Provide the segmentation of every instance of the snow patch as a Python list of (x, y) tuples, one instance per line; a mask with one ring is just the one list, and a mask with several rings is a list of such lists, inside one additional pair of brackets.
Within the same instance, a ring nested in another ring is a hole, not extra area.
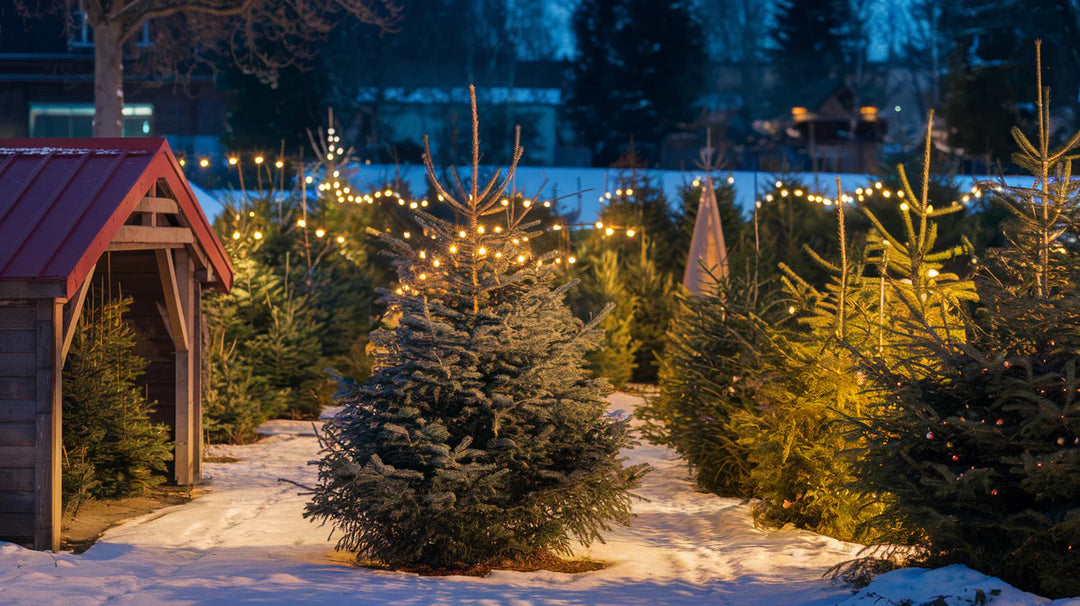
[[(565, 605), (569, 604), (797, 606), (868, 606), (911, 599), (918, 605), (938, 595), (957, 595), (949, 604), (970, 603), (975, 589), (1003, 591), (993, 604), (1043, 604), (1049, 602), (959, 566), (930, 571), (911, 569), (888, 573), (859, 593), (822, 576), (832, 565), (855, 558), (861, 547), (797, 529), (770, 530), (755, 527), (747, 503), (697, 491), (683, 461), (668, 448), (645, 444), (623, 451), (630, 463), (647, 462), (654, 467), (637, 492), (648, 500), (635, 501), (633, 527), (612, 529), (605, 534), (606, 543), (579, 548), (576, 554), (611, 563), (607, 569), (574, 575), (545, 571), (531, 573), (496, 571), (486, 577), (422, 577), (412, 574), (361, 569), (348, 565), (349, 555), (335, 552), (330, 530), (302, 518), (306, 497), (299, 488), (278, 478), (312, 486), (317, 470), (306, 462), (319, 457), (311, 422), (277, 420), (259, 429), (266, 438), (254, 444), (213, 446), (213, 455), (241, 459), (235, 463), (204, 463), (204, 475), (209, 477), (208, 493), (188, 503), (134, 519), (106, 532), (100, 541), (82, 555), (44, 553), (0, 542), (0, 605), (36, 604), (147, 606), (162, 604), (293, 604), (297, 603)], [(609, 412), (628, 413), (642, 400), (619, 392), (609, 397)], [(1053, 603), (1080, 606), (1079, 600)]]

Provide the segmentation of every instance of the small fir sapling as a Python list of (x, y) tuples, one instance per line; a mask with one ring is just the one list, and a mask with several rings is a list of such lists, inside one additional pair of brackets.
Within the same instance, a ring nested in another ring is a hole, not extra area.
[(76, 510), (88, 498), (116, 498), (141, 494), (165, 480), (166, 463), (173, 457), (167, 426), (152, 423), (150, 417), (154, 403), (145, 399), (144, 388), (135, 383), (147, 368), (148, 360), (136, 354), (136, 333), (123, 318), (132, 303), (130, 298), (109, 298), (94, 289), (81, 314), (63, 371), (64, 448), (65, 452), (63, 493), (66, 507)]
[(626, 466), (618, 451), (629, 444), (628, 421), (605, 414), (608, 383), (590, 378), (584, 366), (585, 353), (599, 341), (598, 317), (586, 325), (573, 317), (562, 296), (574, 283), (556, 286), (552, 255), (536, 256), (529, 247), (536, 223), (527, 218), (535, 199), (513, 204), (505, 193), (522, 150), (515, 144), (515, 161), (501, 182), (498, 173), (486, 185), (478, 184), (479, 144), (473, 92), (473, 181), (466, 186), (453, 174), (458, 186), (454, 195), (437, 181), (429, 152), (426, 157), (429, 176), (455, 219), (443, 220), (420, 208), (414, 218), (424, 229), (407, 237), (382, 233), (398, 272), (400, 286), (383, 294), (391, 313), (401, 318), (395, 327), (374, 332), (376, 366), (369, 381), (345, 384), (344, 410), (325, 426), (318, 482), (304, 516), (330, 523), (339, 534), (338, 548), (387, 565), (454, 569), (553, 552), (568, 554), (574, 543), (596, 541), (611, 524), (629, 524), (631, 493), (647, 469), (644, 465)]

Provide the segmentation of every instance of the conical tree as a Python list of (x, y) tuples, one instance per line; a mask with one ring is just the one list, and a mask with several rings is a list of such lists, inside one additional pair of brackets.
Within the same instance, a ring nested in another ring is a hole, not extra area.
[(975, 280), (981, 302), (967, 325), (967, 342), (950, 341), (924, 328), (935, 325), (932, 319), (922, 321), (923, 330), (910, 332), (924, 359), (910, 361), (904, 366), (922, 371), (915, 375), (896, 365), (875, 368), (884, 399), (877, 422), (864, 427), (867, 448), (863, 473), (869, 486), (888, 486), (894, 497), (878, 526), (893, 529), (885, 539), (892, 543), (915, 543), (920, 548), (906, 553), (911, 564), (961, 563), (1028, 590), (1056, 598), (1080, 593), (1080, 470), (1080, 381), (1078, 375), (1080, 336), (1080, 251), (1076, 250), (1080, 185), (1071, 178), (1072, 158), (1080, 143), (1080, 131), (1055, 150), (1049, 146), (1050, 120), (1047, 97), (1040, 80), (1038, 138), (1034, 143), (1016, 128), (1012, 133), (1021, 151), (1014, 159), (1033, 173), (1037, 182), (1033, 188), (989, 184), (990, 194), (1014, 216), (1005, 229), (1009, 247), (992, 253)]
[(123, 497), (139, 494), (164, 481), (165, 464), (172, 458), (167, 426), (152, 423), (150, 417), (154, 404), (146, 399), (142, 389), (136, 382), (147, 366), (146, 359), (136, 354), (136, 334), (123, 317), (130, 306), (131, 298), (107, 299), (101, 291), (95, 289), (79, 319), (63, 374), (64, 448), (70, 456), (64, 489), (69, 505), (76, 506), (88, 496), (108, 498)]
[(364, 383), (348, 385), (343, 413), (326, 425), (318, 483), (304, 515), (331, 523), (341, 534), (337, 547), (389, 565), (458, 568), (553, 552), (568, 553), (575, 541), (592, 542), (612, 523), (629, 524), (631, 491), (647, 469), (643, 466), (625, 467), (618, 451), (627, 444), (627, 421), (605, 415), (607, 383), (590, 378), (584, 367), (584, 354), (599, 341), (598, 318), (585, 326), (573, 317), (562, 296), (573, 283), (555, 287), (553, 265), (530, 250), (533, 222), (526, 220), (533, 200), (512, 204), (503, 196), (521, 152), (515, 141), (515, 160), (502, 182), (498, 173), (485, 187), (478, 184), (479, 140), (473, 92), (473, 180), (453, 194), (437, 181), (429, 153), (426, 157), (430, 179), (456, 218), (446, 222), (419, 208), (414, 216), (425, 232), (407, 240), (379, 234), (391, 249), (401, 286), (384, 294), (391, 313), (400, 314), (399, 326), (372, 334), (377, 348), (374, 375)]

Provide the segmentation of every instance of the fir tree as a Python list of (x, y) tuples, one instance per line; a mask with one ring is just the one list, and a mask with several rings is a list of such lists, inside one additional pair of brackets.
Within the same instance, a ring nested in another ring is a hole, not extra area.
[(396, 328), (375, 332), (376, 366), (372, 379), (346, 386), (345, 410), (325, 427), (318, 483), (304, 515), (331, 523), (341, 534), (337, 547), (388, 564), (456, 568), (552, 551), (566, 553), (574, 543), (598, 540), (609, 524), (630, 522), (630, 491), (646, 471), (642, 466), (624, 467), (618, 451), (628, 443), (627, 421), (605, 416), (607, 383), (590, 379), (584, 368), (584, 355), (599, 339), (595, 320), (586, 325), (575, 319), (561, 298), (570, 284), (555, 288), (553, 264), (530, 252), (533, 223), (527, 220), (530, 202), (516, 205), (500, 204), (516, 162), (501, 183), (498, 174), (484, 187), (478, 183), (479, 150), (473, 93), (473, 181), (454, 196), (438, 182), (428, 153), (428, 174), (456, 218), (447, 222), (419, 208), (415, 216), (428, 235), (418, 244), (383, 234), (379, 237), (390, 246), (401, 286), (384, 295), (392, 313), (401, 315)]
[(69, 504), (75, 507), (89, 496), (105, 498), (125, 497), (142, 493), (163, 481), (166, 464), (172, 457), (167, 427), (149, 421), (154, 403), (147, 401), (136, 381), (144, 372), (148, 361), (135, 353), (136, 339), (134, 331), (122, 318), (130, 305), (130, 299), (108, 299), (96, 290), (82, 311), (63, 371), (64, 450), (68, 453), (64, 489)]
[(635, 354), (640, 345), (632, 337), (635, 316), (638, 309), (638, 299), (630, 293), (622, 283), (620, 267), (617, 254), (611, 250), (603, 250), (591, 269), (593, 275), (589, 277), (596, 283), (595, 290), (601, 297), (616, 304), (614, 310), (605, 317), (599, 326), (604, 332), (604, 338), (600, 348), (591, 352), (587, 356), (594, 371), (599, 375), (609, 380), (616, 389), (622, 388), (632, 378), (635, 368)]
[(788, 314), (776, 305), (762, 305), (751, 278), (741, 277), (719, 282), (718, 291), (692, 297), (684, 291), (679, 295), (678, 308), (668, 335), (668, 342), (659, 369), (659, 394), (634, 412), (644, 422), (643, 435), (652, 442), (670, 446), (686, 459), (700, 487), (725, 496), (751, 497), (749, 481), (751, 468), (746, 447), (730, 420), (739, 411), (756, 410), (756, 392), (761, 386), (756, 371), (760, 366), (765, 349), (764, 332), (758, 325), (778, 322)]
[(567, 109), (597, 165), (608, 165), (621, 155), (624, 144), (631, 139), (645, 146), (652, 161), (656, 161), (662, 137), (680, 123), (692, 118), (689, 109), (701, 93), (705, 75), (702, 67), (705, 61), (701, 27), (693, 17), (689, 1), (657, 2), (650, 0), (585, 0), (578, 5), (573, 17), (576, 51)]
[[(1037, 183), (1032, 188), (990, 184), (990, 194), (1010, 211), (1014, 220), (1005, 229), (1009, 247), (992, 253), (975, 278), (981, 303), (969, 321), (966, 342), (944, 339), (926, 330), (911, 330), (911, 339), (920, 346), (921, 360), (907, 361), (918, 373), (887, 365), (874, 366), (883, 400), (878, 423), (866, 425), (866, 462), (863, 472), (869, 487), (889, 486), (893, 504), (876, 524), (894, 530), (884, 538), (895, 543), (915, 543), (919, 548), (906, 559), (914, 563), (962, 563), (1030, 591), (1054, 597), (1080, 593), (1080, 482), (1080, 408), (1076, 399), (1080, 386), (1076, 372), (1080, 339), (1080, 254), (1075, 250), (1079, 184), (1071, 179), (1071, 154), (1080, 143), (1080, 132), (1057, 149), (1051, 148), (1048, 100), (1039, 80), (1037, 141), (1032, 142), (1017, 128), (1012, 133), (1020, 151), (1013, 160), (1032, 171)], [(925, 318), (913, 328), (934, 324)]]

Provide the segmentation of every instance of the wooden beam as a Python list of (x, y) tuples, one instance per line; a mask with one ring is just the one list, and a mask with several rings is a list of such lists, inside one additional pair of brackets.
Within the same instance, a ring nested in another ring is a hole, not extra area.
[(194, 234), (190, 229), (182, 227), (167, 227), (122, 225), (112, 240), (113, 243), (149, 243), (165, 245), (174, 244), (194, 244)]
[(178, 249), (187, 247), (187, 243), (177, 242), (170, 243), (156, 242), (114, 242), (109, 243), (106, 249), (107, 252), (132, 251), (145, 250), (159, 250)]
[(59, 280), (53, 281), (0, 281), (0, 299), (62, 299), (67, 297), (65, 281)]
[[(175, 355), (175, 467), (176, 482), (181, 485), (192, 485), (197, 479), (194, 474), (196, 468), (194, 460), (197, 441), (193, 395), (195, 382), (194, 377), (196, 370), (194, 353), (187, 346), (191, 341), (185, 341), (185, 349), (177, 348)], [(195, 297), (193, 264), (190, 256), (186, 250), (178, 250), (175, 254), (175, 270), (178, 306), (188, 326), (195, 327), (194, 309), (198, 303)], [(189, 330), (187, 337), (193, 336)]]
[(191, 332), (192, 336), (191, 350), (192, 360), (192, 388), (191, 393), (193, 428), (193, 467), (192, 478), (195, 483), (201, 481), (202, 475), (201, 463), (203, 454), (203, 440), (202, 401), (201, 397), (202, 389), (201, 363), (203, 354), (202, 339), (203, 322), (201, 310), (201, 285), (196, 278), (192, 284), (193, 296)]
[(61, 423), (61, 333), (63, 304), (57, 299), (42, 299), (36, 303), (37, 365), (34, 488), (35, 498), (34, 523), (34, 545), (36, 549), (58, 551), (60, 542), (62, 505), (61, 500)]
[(177, 201), (170, 198), (154, 197), (148, 196), (141, 199), (133, 212), (157, 213), (170, 214), (178, 214), (180, 209)]
[[(172, 254), (169, 250), (156, 250), (155, 254), (167, 311), (171, 334), (176, 351), (187, 351), (189, 347), (189, 332), (180, 297), (176, 271)], [(185, 252), (184, 257), (188, 257)]]
[(66, 360), (73, 338), (76, 326), (86, 299), (87, 293), (92, 283), (96, 267), (96, 264), (88, 273), (76, 294), (75, 298), (69, 301), (64, 306), (62, 332), (63, 336), (61, 354), (61, 365)]

